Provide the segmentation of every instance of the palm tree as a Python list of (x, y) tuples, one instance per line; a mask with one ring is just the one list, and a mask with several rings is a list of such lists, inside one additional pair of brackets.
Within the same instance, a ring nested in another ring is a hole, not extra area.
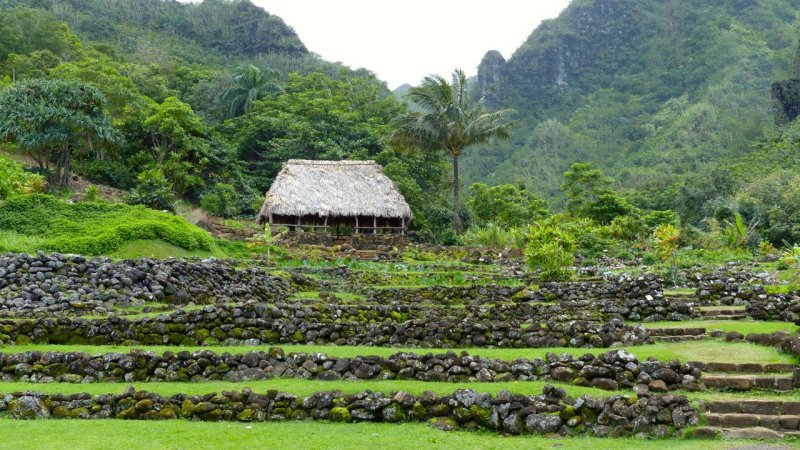
[(253, 65), (249, 65), (241, 69), (233, 78), (236, 84), (235, 86), (225, 91), (222, 97), (223, 101), (230, 104), (229, 116), (232, 117), (247, 113), (251, 110), (254, 102), (269, 95), (278, 93), (282, 91), (281, 87), (273, 81), (279, 77), (280, 72), (272, 69), (261, 69)]
[(466, 76), (462, 70), (456, 69), (452, 76), (452, 84), (439, 74), (426, 77), (419, 86), (410, 89), (405, 96), (419, 108), (402, 116), (396, 122), (396, 129), (392, 136), (394, 143), (410, 145), (425, 151), (445, 151), (453, 160), (453, 227), (457, 232), (461, 230), (461, 221), (459, 199), (459, 174), (458, 161), (465, 148), (476, 144), (487, 143), (493, 138), (506, 139), (513, 124), (508, 121), (508, 116), (514, 112), (511, 108), (488, 113), (483, 105), (488, 92), (483, 93), (473, 104), (468, 93)]

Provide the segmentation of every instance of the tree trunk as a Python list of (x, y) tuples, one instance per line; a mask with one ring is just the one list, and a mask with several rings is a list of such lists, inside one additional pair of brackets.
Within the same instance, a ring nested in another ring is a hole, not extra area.
[(456, 233), (460, 233), (462, 227), (460, 210), (459, 195), (459, 177), (458, 156), (453, 156), (453, 192), (454, 196), (453, 213), (453, 228)]

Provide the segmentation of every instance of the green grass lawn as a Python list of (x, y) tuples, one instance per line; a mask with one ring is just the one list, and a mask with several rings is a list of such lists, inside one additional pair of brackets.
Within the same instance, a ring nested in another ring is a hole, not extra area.
[(749, 320), (694, 320), (692, 321), (683, 321), (679, 322), (671, 321), (644, 323), (645, 328), (695, 328), (699, 327), (706, 328), (708, 332), (714, 329), (719, 329), (726, 332), (737, 331), (744, 334), (755, 333), (773, 333), (779, 331), (783, 331), (794, 334), (800, 333), (800, 327), (790, 322), (783, 322), (777, 321), (773, 322)]
[(800, 331), (800, 327), (791, 322), (768, 322), (756, 320), (691, 320), (683, 322), (659, 322), (643, 323), (645, 328), (704, 328), (708, 331), (715, 330), (721, 330), (726, 332), (733, 331), (737, 331), (745, 335), (749, 333), (773, 333), (777, 331), (784, 331), (788, 333), (796, 334)]
[(0, 447), (12, 449), (37, 448), (67, 448), (78, 450), (119, 448), (206, 449), (272, 448), (279, 449), (465, 449), (541, 449), (610, 450), (624, 449), (639, 450), (688, 450), (692, 449), (715, 450), (742, 448), (760, 444), (754, 441), (695, 441), (678, 439), (662, 440), (642, 440), (630, 438), (552, 438), (532, 436), (503, 436), (490, 432), (475, 432), (469, 431), (443, 432), (420, 423), (396, 424), (357, 423), (349, 424), (338, 424), (323, 422), (272, 422), (262, 423), (194, 422), (182, 420), (162, 421), (84, 420), (56, 420), (22, 421), (0, 419), (3, 436)]
[[(625, 348), (642, 360), (651, 357), (664, 361), (679, 360), (683, 362), (691, 361), (745, 363), (791, 363), (796, 361), (790, 356), (782, 353), (772, 347), (761, 346), (745, 342), (727, 343), (720, 340), (707, 340), (670, 343), (657, 343), (652, 345), (634, 346)], [(217, 346), (195, 347), (155, 346), (102, 346), (80, 345), (33, 345), (1, 347), (0, 352), (15, 353), (34, 350), (42, 351), (79, 352), (93, 353), (112, 352), (127, 352), (131, 349), (138, 348), (161, 353), (168, 350), (174, 352), (184, 350), (190, 351), (209, 350), (219, 353), (227, 352), (233, 354), (262, 350), (266, 350), (271, 346)], [(285, 352), (317, 352), (339, 357), (349, 357), (369, 355), (388, 356), (401, 351), (410, 352), (444, 354), (448, 349), (338, 346), (299, 345), (275, 345), (283, 348)], [(530, 349), (469, 348), (467, 349), (453, 349), (457, 354), (464, 350), (473, 355), (510, 360), (518, 358), (543, 358), (547, 352), (564, 353), (579, 356), (587, 353), (598, 354), (612, 350), (605, 348), (586, 349), (582, 348), (550, 348)]]
[[(212, 381), (196, 382), (149, 382), (119, 383), (110, 382), (94, 383), (46, 383), (0, 382), (0, 393), (25, 392), (30, 391), (51, 394), (65, 394), (88, 393), (94, 395), (123, 393), (130, 385), (136, 389), (157, 393), (164, 396), (171, 396), (176, 394), (201, 395), (226, 391), (240, 391), (247, 386), (257, 392), (272, 390), (290, 393), (301, 397), (313, 395), (318, 392), (339, 390), (344, 393), (351, 394), (366, 391), (389, 393), (403, 390), (417, 396), (426, 391), (431, 391), (439, 395), (448, 395), (459, 389), (472, 389), (478, 392), (495, 395), (502, 390), (524, 395), (540, 395), (545, 384), (564, 388), (568, 395), (575, 397), (586, 395), (594, 397), (606, 397), (614, 395), (636, 395), (630, 390), (614, 391), (607, 391), (595, 388), (578, 386), (552, 381), (474, 382), (428, 382), (416, 380), (370, 380), (348, 381), (327, 381), (284, 378), (241, 382)], [(673, 394), (684, 395), (693, 400), (706, 400), (778, 399), (786, 401), (800, 401), (800, 391), (778, 393), (767, 391), (732, 392), (722, 391), (708, 391), (700, 392), (674, 391)]]
[(172, 257), (179, 258), (195, 256), (205, 258), (209, 257), (226, 258), (227, 254), (214, 244), (209, 251), (197, 249), (195, 250), (187, 250), (177, 246), (161, 240), (151, 239), (142, 239), (131, 241), (126, 243), (107, 256), (116, 259), (128, 259), (145, 257), (162, 259)]

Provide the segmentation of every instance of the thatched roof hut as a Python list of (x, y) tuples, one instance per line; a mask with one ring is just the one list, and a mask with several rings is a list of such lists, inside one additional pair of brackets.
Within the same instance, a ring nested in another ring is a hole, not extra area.
[(328, 230), (332, 227), (350, 229), (356, 232), (373, 232), (391, 230), (404, 232), (412, 218), (410, 207), (392, 181), (384, 174), (381, 166), (373, 161), (332, 161), (288, 160), (271, 185), (257, 219), (258, 224), (268, 223), (274, 226), (288, 226), (293, 230)]

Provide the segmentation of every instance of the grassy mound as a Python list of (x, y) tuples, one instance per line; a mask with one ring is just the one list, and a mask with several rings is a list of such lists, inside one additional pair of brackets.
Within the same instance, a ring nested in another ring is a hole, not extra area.
[(210, 251), (206, 250), (187, 250), (161, 240), (151, 240), (136, 240), (128, 242), (113, 252), (107, 255), (114, 259), (150, 258), (161, 259), (172, 257), (179, 258), (196, 256), (205, 258), (210, 257), (225, 258), (229, 256), (217, 246), (219, 245), (214, 245)]
[(189, 223), (184, 219), (168, 213), (153, 210), (140, 206), (132, 206), (123, 204), (85, 203), (72, 204), (47, 195), (36, 194), (15, 197), (0, 203), (0, 252), (7, 251), (32, 253), (38, 250), (89, 255), (103, 255), (110, 254), (137, 240), (159, 240), (188, 251), (212, 251), (215, 241), (207, 232)]

